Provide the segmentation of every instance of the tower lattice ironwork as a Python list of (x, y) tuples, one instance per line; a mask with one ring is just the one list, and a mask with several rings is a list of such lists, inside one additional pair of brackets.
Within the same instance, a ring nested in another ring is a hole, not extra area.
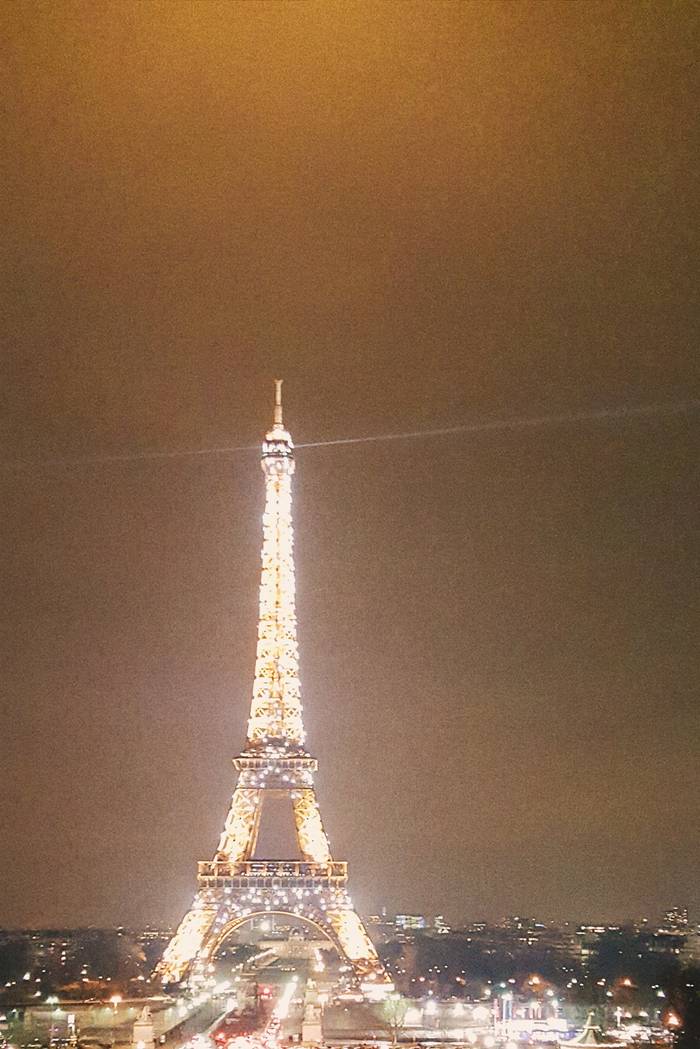
[[(321, 818), (313, 781), (318, 762), (305, 750), (296, 629), (292, 515), (292, 477), (295, 467), (292, 439), (283, 424), (280, 381), (276, 382), (274, 422), (261, 447), (266, 497), (264, 517), (258, 637), (252, 702), (245, 747), (233, 763), (239, 776), (214, 860), (198, 863), (198, 891), (156, 970), (164, 983), (195, 982), (204, 977), (220, 945), (240, 925), (260, 913), (284, 913), (310, 922), (328, 937), (351, 966), (359, 984), (385, 985), (390, 981), (347, 892), (347, 863), (334, 860)], [(263, 804), (271, 795), (290, 799), (301, 860), (254, 858)]]

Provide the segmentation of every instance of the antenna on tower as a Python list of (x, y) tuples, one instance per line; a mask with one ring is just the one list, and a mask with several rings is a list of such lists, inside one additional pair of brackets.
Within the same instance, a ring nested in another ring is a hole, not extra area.
[(275, 379), (275, 396), (274, 419), (274, 425), (277, 427), (283, 427), (282, 400), (282, 379)]

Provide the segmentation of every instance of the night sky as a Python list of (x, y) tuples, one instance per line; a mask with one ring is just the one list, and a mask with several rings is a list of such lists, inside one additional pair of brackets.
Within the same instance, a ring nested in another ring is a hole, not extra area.
[[(47, 465), (47, 460), (255, 445), (271, 421), (272, 378), (285, 377), (286, 420), (297, 443), (456, 426), (476, 422), (690, 401), (699, 397), (693, 230), (698, 6), (658, 2), (380, 3), (117, 2), (6, 3), (2, 13), (2, 348), (0, 386), (3, 594), (0, 628), (0, 925), (124, 924), (178, 920), (195, 892), (195, 861), (213, 855), (235, 779), (230, 760), (243, 744), (254, 665), (263, 480), (257, 453)], [(700, 910), (698, 651), (698, 405), (681, 412), (298, 450), (295, 513), (302, 681), (309, 746), (322, 762), (316, 785), (335, 856), (349, 859), (353, 897), (360, 909), (441, 912), (453, 921), (531, 912), (547, 919), (641, 917), (678, 901)]]

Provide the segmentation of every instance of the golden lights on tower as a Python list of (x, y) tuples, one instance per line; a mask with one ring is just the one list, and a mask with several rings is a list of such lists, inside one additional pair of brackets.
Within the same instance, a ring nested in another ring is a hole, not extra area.
[[(220, 944), (236, 927), (254, 915), (279, 911), (310, 921), (327, 935), (350, 964), (361, 986), (371, 985), (375, 993), (392, 986), (347, 892), (347, 864), (333, 861), (313, 785), (317, 761), (305, 750), (296, 628), (292, 511), (293, 442), (283, 422), (280, 380), (276, 384), (273, 425), (263, 441), (261, 462), (265, 480), (258, 637), (252, 703), (244, 751), (233, 761), (239, 776), (214, 860), (199, 863), (199, 892), (156, 969), (163, 982), (202, 981)], [(297, 843), (303, 860), (253, 860), (265, 797), (288, 796), (292, 806)]]
[(291, 479), (294, 472), (293, 445), (290, 434), (283, 428), (280, 380), (276, 386), (274, 425), (264, 440), (261, 465), (264, 473), (266, 498), (263, 519), (262, 569), (259, 597), (259, 621), (252, 708), (248, 729), (248, 745), (259, 746), (275, 740), (302, 747), (304, 742), (296, 624)]

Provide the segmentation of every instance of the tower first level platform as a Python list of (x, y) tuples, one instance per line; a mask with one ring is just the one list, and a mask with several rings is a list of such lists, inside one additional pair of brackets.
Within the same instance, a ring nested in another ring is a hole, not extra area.
[[(239, 926), (259, 914), (282, 913), (306, 921), (330, 939), (364, 988), (390, 988), (389, 979), (347, 892), (347, 864), (333, 859), (319, 810), (313, 779), (318, 763), (305, 749), (296, 629), (291, 483), (294, 470), (293, 443), (282, 421), (281, 383), (277, 382), (273, 427), (262, 444), (262, 467), (266, 482), (258, 636), (253, 693), (245, 749), (233, 762), (239, 776), (214, 860), (199, 862), (197, 896), (165, 952), (156, 972), (165, 983), (200, 982), (224, 940)], [(289, 799), (300, 859), (256, 859), (255, 852), (265, 799), (273, 796)]]

